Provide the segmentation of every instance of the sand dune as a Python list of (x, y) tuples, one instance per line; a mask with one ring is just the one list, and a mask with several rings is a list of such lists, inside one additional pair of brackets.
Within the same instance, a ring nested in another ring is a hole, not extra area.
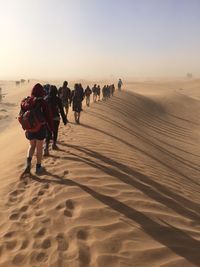
[(145, 267), (200, 266), (200, 182), (199, 178), (200, 168), (200, 130), (200, 103), (198, 99), (197, 85), (181, 84), (185, 86), (179, 93), (180, 84), (132, 83), (133, 92), (128, 91), (119, 93), (107, 102), (100, 102), (83, 111), (81, 125), (74, 125), (72, 113), (69, 125), (61, 127), (59, 138), (59, 152), (51, 151), (51, 156), (43, 160), (48, 172), (43, 176), (37, 176), (33, 173), (20, 181), (26, 149), (23, 134), (16, 122), (0, 137), (1, 156), (0, 163), (1, 190), (0, 253), (0, 266), (27, 266), (55, 267), (59, 266), (82, 267)]

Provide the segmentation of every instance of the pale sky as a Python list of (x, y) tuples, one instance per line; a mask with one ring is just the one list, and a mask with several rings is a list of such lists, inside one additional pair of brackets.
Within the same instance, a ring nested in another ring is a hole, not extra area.
[(108, 79), (112, 77), (116, 78), (120, 77), (124, 78), (152, 76), (184, 76), (188, 71), (200, 77), (200, 0), (0, 0), (0, 79), (36, 78), (45, 79)]

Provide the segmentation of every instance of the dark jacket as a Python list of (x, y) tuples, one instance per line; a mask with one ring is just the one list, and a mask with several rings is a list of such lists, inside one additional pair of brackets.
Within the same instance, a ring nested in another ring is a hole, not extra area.
[(49, 91), (49, 95), (45, 97), (45, 100), (48, 104), (50, 111), (51, 109), (52, 118), (55, 120), (59, 119), (61, 114), (63, 123), (65, 124), (67, 123), (67, 119), (65, 114), (63, 108), (61, 100), (58, 96), (58, 92), (56, 86), (51, 86)]

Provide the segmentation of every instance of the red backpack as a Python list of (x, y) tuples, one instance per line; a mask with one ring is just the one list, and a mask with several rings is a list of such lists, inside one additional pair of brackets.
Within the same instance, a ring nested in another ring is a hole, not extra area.
[(18, 118), (18, 120), (21, 125), (23, 129), (29, 132), (36, 132), (40, 130), (41, 126), (45, 124), (45, 119), (42, 111), (40, 102), (38, 98), (28, 96), (21, 101), (21, 109)]

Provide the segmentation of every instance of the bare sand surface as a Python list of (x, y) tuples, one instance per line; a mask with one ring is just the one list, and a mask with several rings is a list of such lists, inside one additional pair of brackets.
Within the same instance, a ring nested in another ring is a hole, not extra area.
[(13, 92), (4, 100), (13, 105), (11, 110), (7, 107), (10, 118), (9, 125), (0, 134), (0, 254), (0, 267), (18, 266), (37, 267), (119, 267), (183, 267), (200, 266), (200, 124), (200, 80), (176, 81), (163, 81), (133, 82), (126, 85), (127, 91), (118, 92), (109, 101), (92, 104), (90, 108), (84, 108), (80, 125), (73, 124), (73, 114), (69, 116), (70, 123), (66, 126), (61, 126), (59, 136), (59, 151), (50, 151), (50, 157), (43, 159), (47, 171), (44, 176), (36, 176), (33, 172), (23, 180), (19, 180), (24, 164), (28, 144), (24, 137), (24, 133), (15, 119), (20, 99), (31, 89), (26, 84)]

